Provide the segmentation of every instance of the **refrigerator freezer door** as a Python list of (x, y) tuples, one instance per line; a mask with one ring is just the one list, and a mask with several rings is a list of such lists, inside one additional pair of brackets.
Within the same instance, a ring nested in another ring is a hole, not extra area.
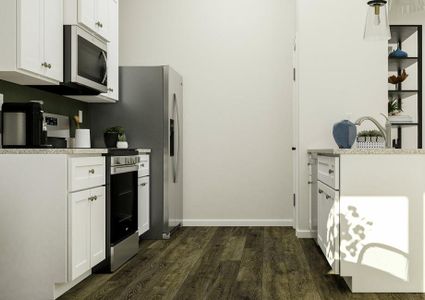
[(165, 87), (165, 93), (168, 109), (168, 118), (166, 118), (167, 138), (168, 149), (164, 154), (165, 163), (166, 167), (164, 171), (165, 178), (164, 193), (164, 202), (164, 229), (166, 234), (169, 234), (173, 229), (182, 224), (183, 212), (183, 185), (182, 170), (183, 148), (182, 119), (183, 113), (182, 109), (183, 103), (183, 86), (182, 77), (172, 69), (168, 67), (164, 67)]

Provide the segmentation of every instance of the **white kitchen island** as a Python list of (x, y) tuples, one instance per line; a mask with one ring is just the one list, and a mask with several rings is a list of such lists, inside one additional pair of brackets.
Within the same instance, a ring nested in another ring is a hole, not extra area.
[(425, 227), (424, 221), (425, 209), (425, 150), (371, 149), (367, 150), (354, 149), (350, 150), (309, 150), (311, 173), (311, 205), (318, 218), (312, 218), (317, 228), (317, 242), (324, 254), (334, 274), (344, 277), (352, 292), (398, 292), (421, 293), (425, 292)]

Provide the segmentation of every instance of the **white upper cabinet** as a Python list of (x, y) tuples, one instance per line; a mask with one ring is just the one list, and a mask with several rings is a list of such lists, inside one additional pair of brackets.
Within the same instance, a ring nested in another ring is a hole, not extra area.
[(60, 81), (63, 81), (63, 1), (53, 0), (44, 0), (44, 15), (42, 19), (44, 22), (44, 59), (47, 64), (47, 68), (44, 68), (44, 76)]
[[(92, 30), (95, 30), (95, 9), (96, 1), (94, 0), (78, 0), (78, 3), (75, 3), (75, 1), (70, 1), (73, 2), (71, 5), (77, 5), (78, 11), (77, 10), (77, 15), (78, 23), (82, 24), (83, 25)], [(66, 11), (65, 9), (65, 13), (66, 15)]]
[(112, 100), (119, 101), (119, 76), (118, 78), (119, 70), (119, 32), (118, 34), (119, 26), (119, 17), (118, 0), (108, 0), (109, 4), (108, 15), (109, 13), (109, 22), (110, 42), (108, 45), (108, 91), (106, 97)]
[(9, 29), (0, 31), (0, 39), (8, 42), (2, 44), (2, 54), (0, 58), (0, 79), (14, 82), (20, 84), (36, 85), (43, 84), (57, 84), (63, 81), (63, 0), (2, 0), (0, 7), (0, 27)]
[(109, 21), (108, 11), (109, 7), (108, 6), (110, 1), (108, 0), (95, 0), (95, 29), (99, 35), (103, 37), (110, 42)]
[(18, 54), (17, 58), (18, 68), (39, 74), (42, 74), (44, 69), (42, 65), (43, 61), (43, 46), (42, 40), (44, 35), (42, 31), (43, 30), (42, 13), (43, 6), (41, 0), (20, 0), (18, 3), (18, 43), (17, 48)]
[(79, 25), (84, 27), (88, 30), (97, 35), (101, 38), (107, 41), (110, 41), (109, 32), (108, 3), (109, 0), (65, 0), (65, 7), (64, 12), (65, 24), (70, 25)]

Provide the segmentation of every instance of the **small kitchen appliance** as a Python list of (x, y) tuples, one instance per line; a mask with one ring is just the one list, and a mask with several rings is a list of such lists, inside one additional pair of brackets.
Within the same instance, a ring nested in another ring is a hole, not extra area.
[(44, 130), (43, 131), (44, 125), (42, 104), (38, 102), (29, 102), (25, 103), (3, 103), (2, 108), (2, 144), (3, 148), (41, 148), (48, 147)]

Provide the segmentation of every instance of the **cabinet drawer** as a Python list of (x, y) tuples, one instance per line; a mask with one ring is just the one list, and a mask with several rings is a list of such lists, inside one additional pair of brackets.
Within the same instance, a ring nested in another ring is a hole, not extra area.
[(317, 164), (318, 170), (317, 169), (318, 175), (318, 180), (326, 184), (336, 190), (339, 190), (339, 157), (318, 156)]
[(149, 155), (139, 155), (140, 160), (139, 165), (138, 176), (141, 177), (145, 176), (149, 176), (150, 168)]
[(70, 180), (70, 190), (71, 192), (100, 186), (105, 184), (105, 157), (75, 157), (70, 159), (69, 163), (70, 165), (70, 172), (69, 176)]

